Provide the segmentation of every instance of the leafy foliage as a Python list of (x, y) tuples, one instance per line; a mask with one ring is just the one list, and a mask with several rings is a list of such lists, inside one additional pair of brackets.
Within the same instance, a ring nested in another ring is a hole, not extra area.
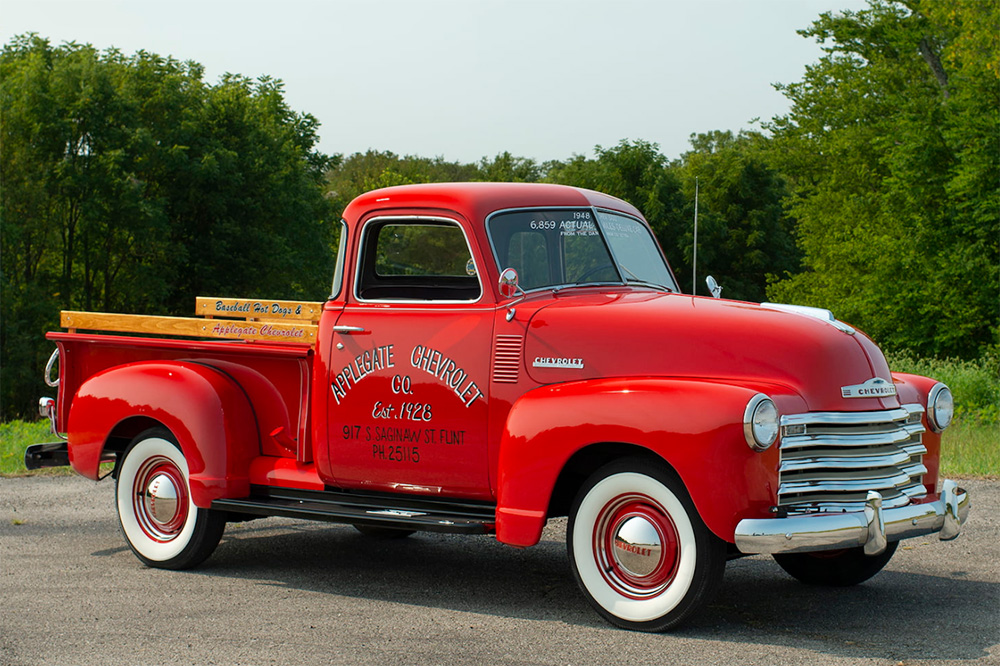
[(542, 168), (533, 159), (514, 156), (506, 151), (492, 159), (484, 158), (478, 163), (478, 172), (475, 179), (490, 182), (538, 182), (542, 176)]
[(3, 263), (0, 290), (4, 313), (0, 334), (0, 363), (3, 367), (2, 408), (4, 417), (28, 413), (41, 388), (38, 378), (50, 349), (43, 332), (57, 327), (59, 309), (187, 314), (198, 294), (252, 294), (258, 297), (323, 297), (331, 272), (329, 209), (318, 186), (329, 159), (315, 151), (317, 120), (287, 108), (279, 81), (228, 76), (215, 86), (204, 84), (202, 67), (143, 52), (130, 56), (73, 43), (55, 47), (34, 34), (14, 38), (0, 53), (0, 139), (2, 143), (0, 216)]
[(674, 262), (688, 269), (682, 273), (682, 284), (687, 286), (694, 240), (693, 227), (695, 188), (697, 182), (699, 223), (698, 250), (699, 275), (712, 273), (725, 288), (724, 297), (757, 302), (765, 300), (765, 290), (769, 276), (799, 270), (801, 254), (794, 243), (794, 221), (784, 213), (782, 202), (787, 195), (785, 178), (770, 165), (766, 153), (766, 140), (761, 134), (716, 132), (691, 136), (692, 149), (672, 166), (681, 182), (685, 206), (679, 225), (685, 231), (677, 237), (676, 254), (684, 259)]
[(725, 285), (727, 298), (762, 301), (769, 274), (798, 269), (799, 256), (792, 237), (792, 221), (785, 216), (781, 203), (786, 193), (783, 177), (770, 167), (759, 146), (765, 140), (759, 135), (714, 132), (691, 136), (692, 150), (670, 164), (654, 144), (642, 141), (623, 141), (610, 150), (597, 146), (593, 160), (578, 155), (565, 162), (549, 164), (545, 180), (606, 192), (630, 202), (645, 214), (671, 263), (683, 290), (691, 292), (696, 180), (699, 188), (699, 267), (702, 277), (711, 271)]
[(772, 156), (791, 182), (790, 214), (796, 218), (806, 271), (772, 285), (767, 294), (773, 299), (834, 308), (840, 317), (853, 322), (888, 346), (930, 356), (974, 356), (997, 339), (1000, 272), (1000, 190), (995, 182), (1000, 169), (1000, 122), (997, 29), (1000, 24), (1000, 4), (975, 2), (939, 3), (925, 1), (895, 2), (872, 0), (869, 10), (824, 15), (802, 34), (822, 42), (826, 55), (808, 70), (802, 82), (779, 87), (793, 104), (790, 113), (773, 121)]
[(893, 371), (933, 377), (947, 384), (954, 396), (956, 407), (956, 417), (975, 420), (994, 425), (1000, 423), (1000, 358), (994, 353), (988, 353), (977, 359), (969, 360), (920, 358), (904, 353), (888, 354), (887, 360)]
[(365, 153), (356, 153), (344, 158), (337, 158), (325, 175), (324, 189), (335, 210), (339, 213), (356, 197), (363, 193), (374, 189), (399, 185), (434, 182), (460, 182), (479, 180), (477, 167), (473, 165), (448, 162), (441, 158), (424, 158), (412, 156), (401, 157), (389, 151), (383, 152), (370, 150)]

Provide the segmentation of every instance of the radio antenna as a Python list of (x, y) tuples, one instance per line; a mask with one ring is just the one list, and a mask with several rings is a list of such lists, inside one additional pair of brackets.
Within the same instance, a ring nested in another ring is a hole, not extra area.
[(697, 285), (697, 281), (696, 277), (697, 273), (697, 259), (698, 237), (698, 210), (699, 188), (699, 180), (696, 176), (696, 190), (695, 201), (694, 224), (694, 239), (692, 265), (692, 295), (696, 295)]

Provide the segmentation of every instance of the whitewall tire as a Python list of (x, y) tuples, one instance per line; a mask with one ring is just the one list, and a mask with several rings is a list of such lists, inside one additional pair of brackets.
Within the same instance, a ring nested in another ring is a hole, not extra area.
[(635, 459), (614, 462), (597, 471), (582, 487), (571, 510), (567, 538), (570, 563), (578, 583), (590, 602), (600, 614), (617, 626), (644, 631), (663, 631), (679, 624), (706, 602), (722, 577), (726, 559), (725, 544), (705, 527), (680, 481), (665, 468)]
[(161, 428), (154, 428), (141, 433), (129, 446), (117, 471), (116, 500), (120, 526), (125, 539), (136, 556), (148, 566), (171, 569), (191, 568), (205, 560), (216, 548), (225, 527), (224, 513), (199, 508), (191, 501), (187, 463), (171, 432)]

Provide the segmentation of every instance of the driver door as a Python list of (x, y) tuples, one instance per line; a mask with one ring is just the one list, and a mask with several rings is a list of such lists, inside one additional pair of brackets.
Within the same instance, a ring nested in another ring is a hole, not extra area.
[(489, 499), (489, 493), (486, 429), (493, 308), (482, 304), (484, 290), (463, 227), (455, 220), (446, 218), (389, 217), (372, 219), (364, 224), (354, 296), (338, 319), (331, 358), (328, 455), (339, 484), (364, 489)]

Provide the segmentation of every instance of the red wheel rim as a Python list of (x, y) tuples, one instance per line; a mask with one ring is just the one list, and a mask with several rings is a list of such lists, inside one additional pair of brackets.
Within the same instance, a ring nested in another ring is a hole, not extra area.
[(133, 482), (132, 502), (134, 514), (141, 529), (148, 538), (158, 542), (169, 542), (178, 536), (185, 526), (189, 509), (189, 500), (186, 482), (181, 471), (171, 459), (163, 456), (155, 456), (145, 461), (138, 470)]
[(644, 599), (656, 596), (668, 587), (675, 577), (680, 557), (679, 541), (676, 528), (668, 513), (659, 503), (647, 496), (639, 494), (626, 494), (614, 498), (602, 509), (594, 526), (593, 549), (598, 568), (607, 583), (622, 595), (634, 599)]

